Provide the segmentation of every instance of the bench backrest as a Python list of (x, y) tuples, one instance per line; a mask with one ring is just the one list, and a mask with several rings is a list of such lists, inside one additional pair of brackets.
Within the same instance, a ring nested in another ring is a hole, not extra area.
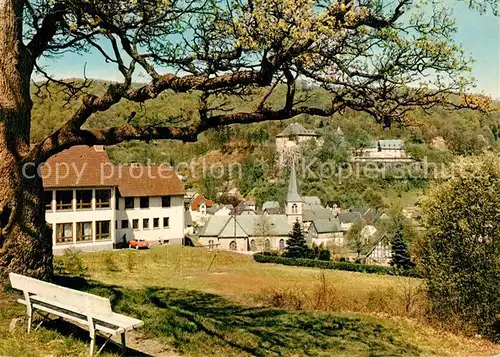
[(102, 316), (106, 316), (112, 314), (111, 305), (109, 299), (76, 290), (71, 289), (14, 273), (9, 273), (10, 281), (13, 288), (35, 295), (53, 302), (57, 304), (73, 308), (83, 313)]

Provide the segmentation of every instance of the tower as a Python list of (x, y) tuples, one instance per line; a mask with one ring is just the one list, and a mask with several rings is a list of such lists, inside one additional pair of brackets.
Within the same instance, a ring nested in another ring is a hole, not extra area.
[(292, 225), (298, 220), (302, 224), (303, 205), (303, 201), (299, 193), (299, 186), (297, 181), (295, 165), (295, 160), (292, 159), (292, 164), (290, 176), (289, 180), (289, 184), (286, 199), (286, 207), (285, 212), (288, 219), (289, 224)]

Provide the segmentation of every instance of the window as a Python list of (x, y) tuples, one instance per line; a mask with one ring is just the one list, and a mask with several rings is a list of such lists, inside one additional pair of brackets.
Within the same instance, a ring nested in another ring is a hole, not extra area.
[(125, 209), (134, 209), (134, 198), (132, 197), (126, 197), (125, 200)]
[(133, 229), (135, 230), (139, 229), (139, 220), (137, 219), (133, 219), (132, 222)]
[(147, 218), (143, 219), (143, 229), (149, 229), (149, 220), (150, 219)]
[(73, 192), (72, 190), (60, 190), (56, 191), (56, 209), (59, 210), (71, 210), (72, 208)]
[(279, 249), (280, 251), (284, 251), (285, 247), (285, 243), (284, 239), (281, 239), (279, 242)]
[(292, 213), (295, 214), (297, 213), (297, 206), (298, 205), (294, 204), (292, 206)]
[(171, 207), (171, 197), (169, 196), (163, 196), (162, 199), (162, 207), (165, 208)]
[(110, 226), (111, 222), (109, 221), (97, 221), (96, 224), (96, 240), (101, 240), (110, 239), (111, 236), (110, 231)]
[(92, 241), (92, 222), (78, 222), (76, 225), (76, 241), (79, 242)]
[(232, 241), (229, 246), (229, 249), (233, 251), (236, 251), (237, 249), (237, 245), (236, 241)]
[(118, 220), (115, 220), (115, 230), (119, 229), (118, 228)]
[(95, 190), (96, 202), (96, 208), (109, 208), (110, 206), (111, 194), (111, 190)]
[(149, 208), (149, 197), (141, 197), (140, 200), (140, 208), (142, 209)]
[(209, 246), (209, 250), (212, 251), (214, 247), (214, 240), (209, 240), (208, 244)]
[(159, 228), (159, 218), (154, 218), (153, 221), (153, 228)]
[(73, 242), (73, 224), (71, 223), (59, 223), (61, 224), (56, 224), (56, 243), (58, 244), (71, 243)]
[(88, 209), (92, 208), (92, 190), (77, 190), (76, 193), (76, 209)]
[(255, 240), (252, 239), (250, 242), (250, 245), (251, 251), (257, 251), (257, 248)]
[(163, 220), (163, 227), (165, 228), (169, 227), (169, 217), (164, 217)]
[(129, 221), (127, 220), (122, 220), (121, 223), (121, 228), (123, 229), (127, 229), (129, 226)]
[(44, 191), (44, 204), (46, 209), (48, 210), (52, 210), (52, 191), (50, 190), (46, 191)]
[(264, 243), (264, 250), (267, 251), (271, 250), (271, 244), (269, 239), (266, 239)]

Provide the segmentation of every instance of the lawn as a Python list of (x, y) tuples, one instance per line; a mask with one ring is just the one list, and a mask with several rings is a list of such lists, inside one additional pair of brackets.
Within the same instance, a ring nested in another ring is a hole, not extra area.
[[(336, 271), (329, 271), (255, 263), (249, 256), (221, 252), (217, 254), (198, 248), (186, 248), (164, 246), (145, 251), (120, 251), (72, 255), (56, 258), (57, 265), (60, 269), (80, 274), (85, 273), (85, 277), (59, 277), (58, 282), (67, 286), (88, 291), (110, 298), (115, 310), (145, 320), (145, 325), (138, 333), (141, 340), (133, 346), (147, 355), (232, 356), (489, 356), (499, 351), (500, 347), (479, 339), (469, 339), (435, 330), (416, 320), (425, 303), (421, 290), (422, 282), (412, 279)], [(0, 355), (25, 356), (52, 355), (56, 356), (85, 355), (87, 351), (85, 332), (56, 321), (29, 336), (20, 331), (16, 335), (6, 332), (10, 319), (24, 315), (22, 306), (15, 304), (13, 292), (3, 293), (0, 312)], [(150, 344), (167, 347), (160, 353), (149, 349)], [(114, 356), (116, 351), (110, 349), (106, 354)]]

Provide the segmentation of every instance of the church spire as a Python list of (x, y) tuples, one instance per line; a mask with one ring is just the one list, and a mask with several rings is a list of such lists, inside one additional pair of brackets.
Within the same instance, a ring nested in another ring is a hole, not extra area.
[(288, 202), (302, 202), (302, 199), (299, 193), (299, 187), (296, 176), (295, 161), (296, 160), (292, 159), (292, 164), (289, 182), (288, 190), (286, 198), (287, 203)]

